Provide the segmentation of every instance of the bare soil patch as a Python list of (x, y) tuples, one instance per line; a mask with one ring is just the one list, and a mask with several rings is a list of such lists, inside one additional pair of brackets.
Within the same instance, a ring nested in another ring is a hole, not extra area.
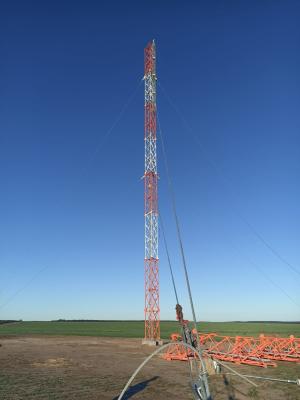
[[(153, 349), (142, 345), (140, 339), (129, 339), (89, 337), (51, 337), (43, 336), (29, 337), (1, 337), (0, 342), (2, 346), (0, 350), (0, 400), (40, 399), (63, 400), (75, 399), (96, 400), (112, 400), (116, 398), (135, 369)], [(193, 399), (189, 385), (189, 372), (187, 363), (174, 361), (170, 363), (157, 356), (147, 365), (134, 382), (126, 398), (134, 400), (145, 399), (166, 400), (166, 398), (179, 399)], [(259, 388), (255, 389), (234, 376), (221, 374), (210, 377), (211, 387), (215, 400), (241, 400), (248, 399), (277, 400), (281, 399), (294, 400), (300, 400), (300, 387), (295, 385), (259, 382)], [(230, 365), (241, 373), (295, 379), (300, 376), (300, 366), (295, 364), (282, 363), (276, 368), (263, 369), (245, 366)]]

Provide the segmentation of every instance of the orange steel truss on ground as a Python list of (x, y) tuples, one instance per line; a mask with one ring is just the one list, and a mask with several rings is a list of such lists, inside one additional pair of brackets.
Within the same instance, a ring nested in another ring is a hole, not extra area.
[[(200, 343), (203, 347), (203, 354), (212, 357), (217, 360), (226, 361), (241, 364), (245, 364), (262, 367), (276, 366), (275, 361), (281, 361), (300, 362), (300, 338), (296, 338), (292, 336), (285, 338), (261, 335), (257, 338), (240, 336), (233, 337), (229, 336), (220, 336), (215, 333), (199, 334)], [(187, 352), (181, 344), (181, 336), (178, 334), (171, 334), (171, 340), (174, 344), (162, 357), (167, 360), (174, 360), (187, 361), (189, 358), (194, 357), (194, 353), (190, 351)]]
[(267, 336), (261, 334), (258, 340), (257, 346), (266, 358), (273, 360), (284, 361), (300, 362), (300, 338), (296, 338), (292, 335), (287, 338), (284, 338)]

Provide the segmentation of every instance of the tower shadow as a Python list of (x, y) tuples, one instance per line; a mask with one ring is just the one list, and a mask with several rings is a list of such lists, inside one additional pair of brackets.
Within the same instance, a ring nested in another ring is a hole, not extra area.
[(226, 389), (228, 397), (228, 400), (236, 400), (235, 392), (233, 387), (229, 380), (228, 379), (224, 373), (223, 375), (223, 379), (224, 385)]
[[(154, 377), (148, 380), (140, 382), (133, 386), (130, 386), (127, 391), (124, 395), (122, 399), (122, 400), (126, 400), (131, 398), (132, 397), (136, 394), (144, 390), (149, 384), (151, 382), (159, 378), (157, 377), (159, 376), (154, 376)], [(117, 400), (119, 396), (117, 396), (113, 398), (113, 400)]]

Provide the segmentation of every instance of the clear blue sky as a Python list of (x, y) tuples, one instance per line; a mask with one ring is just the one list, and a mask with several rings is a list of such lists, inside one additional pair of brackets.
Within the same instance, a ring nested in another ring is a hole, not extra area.
[[(300, 136), (300, 3), (296, 1), (165, 1), (99, 2), (98, 1), (20, 1), (2, 2), (0, 9), (0, 174), (1, 190), (0, 213), (0, 318), (47, 319), (64, 318), (143, 319), (143, 259), (144, 255), (143, 198), (144, 141), (143, 136), (143, 83), (138, 87), (143, 74), (143, 47), (154, 37), (157, 44), (157, 70), (159, 82), (185, 119), (185, 124), (158, 86), (158, 107), (172, 175), (197, 314), (200, 320), (300, 320), (300, 302), (300, 276), (271, 252), (254, 233), (245, 220), (292, 266), (300, 270), (299, 238), (300, 234)], [(189, 317), (187, 298), (161, 154), (159, 149), (160, 206), (164, 219), (181, 301)], [(175, 304), (164, 249), (160, 244), (161, 318), (175, 318)], [(120, 110), (134, 93), (132, 100), (120, 119)]]

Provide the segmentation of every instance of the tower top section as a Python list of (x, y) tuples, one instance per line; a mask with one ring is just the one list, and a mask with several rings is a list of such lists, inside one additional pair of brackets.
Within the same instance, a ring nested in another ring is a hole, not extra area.
[(144, 73), (145, 77), (150, 74), (155, 77), (156, 77), (156, 64), (155, 59), (156, 61), (156, 56), (155, 41), (153, 40), (153, 41), (148, 43), (144, 50), (144, 64), (145, 68)]

